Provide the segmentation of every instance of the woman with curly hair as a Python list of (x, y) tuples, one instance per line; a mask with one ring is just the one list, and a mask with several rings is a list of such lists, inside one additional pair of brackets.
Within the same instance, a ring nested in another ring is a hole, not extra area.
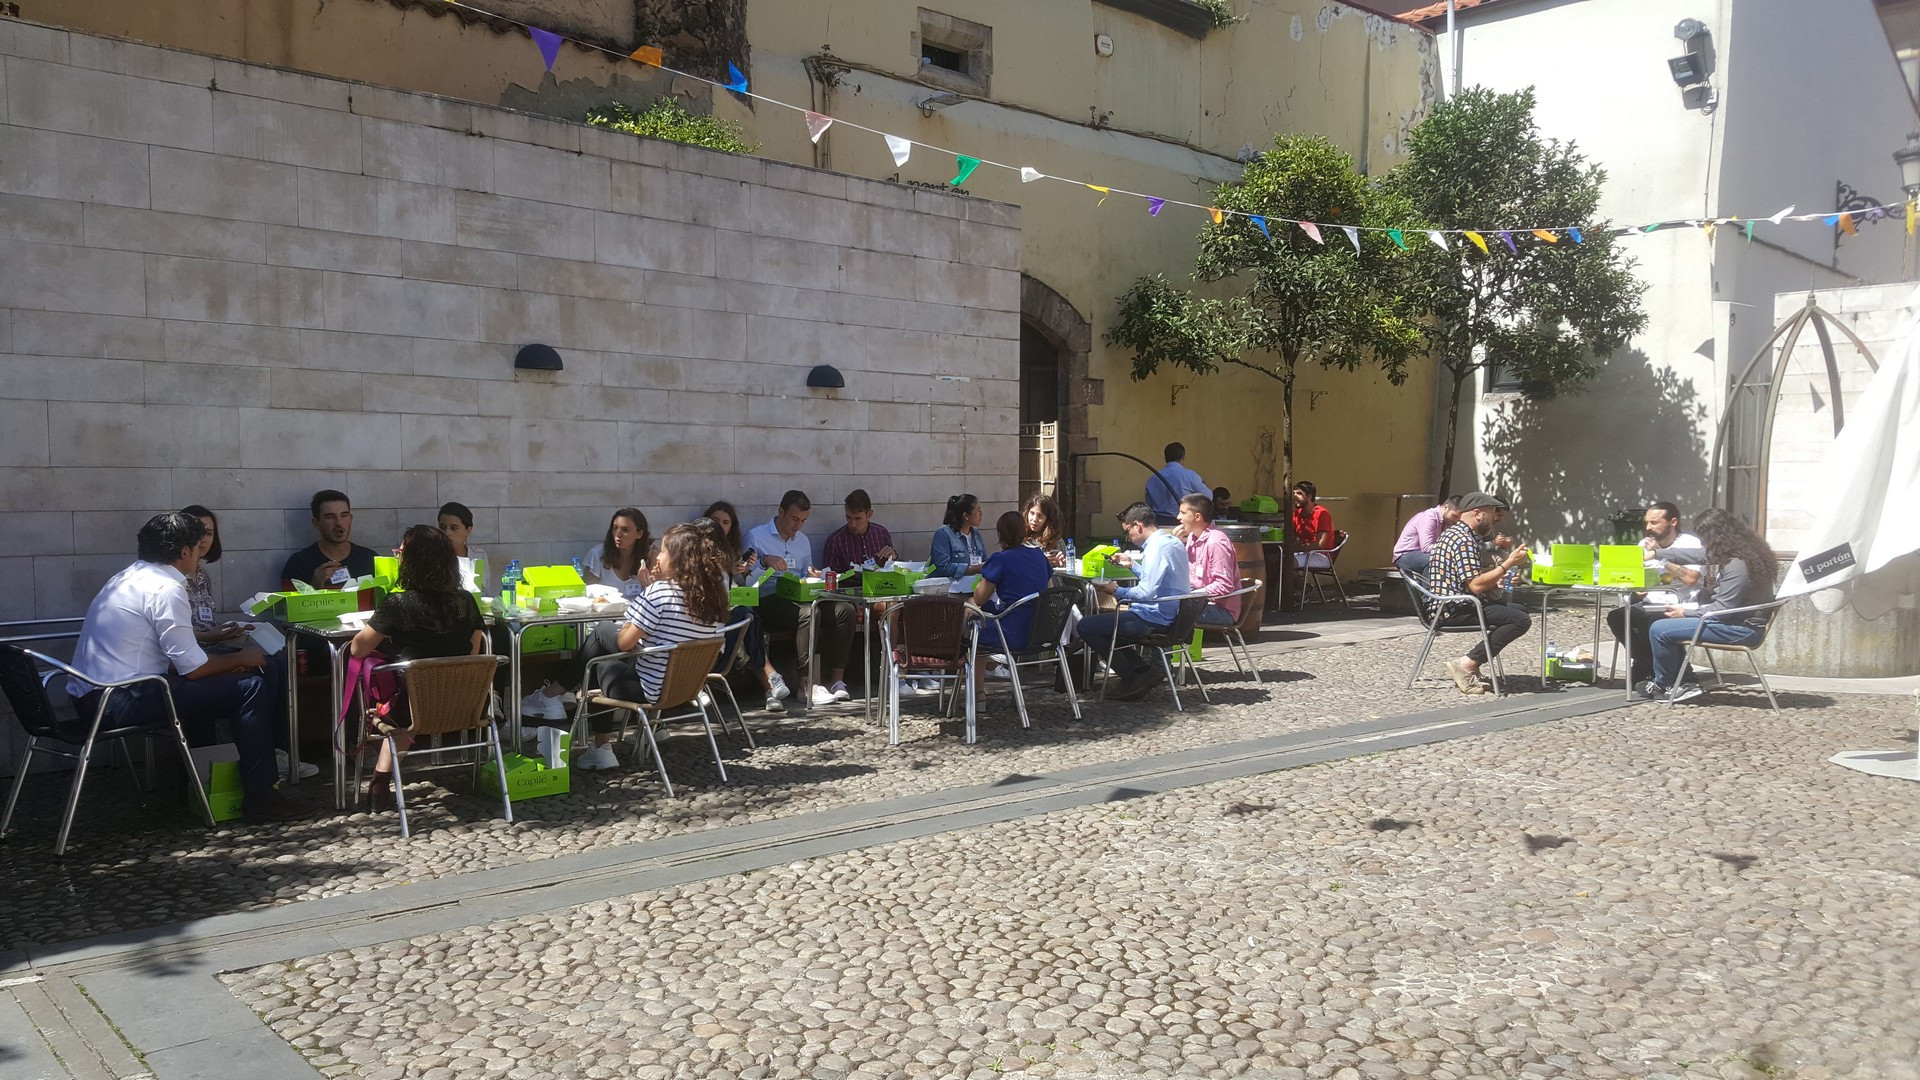
[(1677, 702), (1699, 696), (1703, 692), (1687, 664), (1686, 647), (1698, 630), (1702, 642), (1743, 645), (1757, 641), (1765, 631), (1768, 612), (1723, 615), (1728, 611), (1767, 603), (1773, 599), (1779, 568), (1771, 547), (1744, 522), (1731, 512), (1714, 507), (1699, 514), (1694, 529), (1705, 551), (1665, 549), (1655, 554), (1673, 570), (1684, 564), (1702, 565), (1704, 581), (1696, 608), (1670, 607), (1648, 628), (1655, 678), (1640, 688), (1648, 698)]
[[(383, 599), (365, 627), (353, 638), (348, 649), (353, 657), (362, 658), (380, 650), (386, 662), (478, 654), (486, 650), (485, 624), (473, 594), (466, 590), (453, 544), (436, 525), (418, 524), (407, 528), (399, 548), (398, 590)], [(386, 741), (382, 740), (369, 793), (375, 809), (392, 805), (392, 758)], [(394, 700), (386, 722), (402, 729), (410, 724), (403, 686), (400, 696)], [(408, 739), (397, 739), (404, 752)]]
[(1060, 508), (1053, 498), (1043, 492), (1035, 492), (1026, 502), (1024, 509), (1024, 521), (1026, 529), (1026, 542), (1039, 549), (1052, 567), (1065, 566), (1065, 535)]

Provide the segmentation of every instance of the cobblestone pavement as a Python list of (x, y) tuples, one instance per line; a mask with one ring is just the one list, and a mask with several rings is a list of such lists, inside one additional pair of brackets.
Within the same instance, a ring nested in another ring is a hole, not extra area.
[[(650, 769), (576, 773), (572, 794), (520, 803), (512, 826), (499, 819), (499, 805), (472, 795), (464, 768), (432, 774), (407, 788), (416, 835), (403, 842), (393, 815), (334, 813), (329, 788), (311, 783), (295, 789), (317, 809), (312, 820), (277, 826), (224, 825), (210, 832), (187, 811), (176, 783), (143, 797), (119, 769), (92, 772), (67, 857), (54, 860), (49, 850), (67, 777), (62, 773), (30, 779), (12, 835), (0, 845), (0, 873), (8, 883), (9, 903), (0, 906), (0, 946), (45, 943), (338, 894), (874, 800), (997, 781), (1011, 774), (1033, 774), (1462, 704), (1436, 661), (1427, 669), (1440, 677), (1411, 692), (1401, 688), (1418, 638), (1403, 637), (1327, 647), (1291, 648), (1284, 629), (1261, 649), (1264, 685), (1232, 676), (1223, 650), (1209, 655), (1214, 705), (1175, 715), (1163, 691), (1140, 703), (1099, 704), (1076, 723), (1061, 698), (1044, 689), (1032, 697), (1033, 728), (1020, 729), (1004, 691), (993, 696), (975, 747), (959, 742), (957, 728), (924, 715), (909, 722), (898, 750), (853, 707), (778, 722), (762, 713), (753, 717), (761, 748), (731, 750), (729, 784), (719, 784), (703, 737), (690, 733), (669, 738), (666, 754), (678, 797), (665, 800)], [(1531, 636), (1511, 647), (1512, 690), (1525, 694), (1540, 685), (1526, 674), (1539, 643)], [(1578, 612), (1553, 619), (1560, 641), (1573, 641), (1592, 625)], [(1791, 716), (1830, 700), (1817, 695), (1782, 695)], [(1371, 624), (1334, 622), (1315, 629), (1336, 632)]]
[(1642, 706), (865, 849), (527, 918), (229, 974), (227, 984), (329, 1077), (988, 1077), (1008, 1071), (1040, 1076), (1468, 1077), (1473, 1076), (1915, 1078), (1920, 1022), (1920, 805), (1903, 786), (1825, 763), (1836, 750), (1912, 737), (1912, 699), (1866, 698), (1777, 718), (1744, 705)]

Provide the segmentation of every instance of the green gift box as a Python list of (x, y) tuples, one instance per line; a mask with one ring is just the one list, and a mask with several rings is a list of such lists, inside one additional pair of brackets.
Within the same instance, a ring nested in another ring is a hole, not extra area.
[[(510, 802), (519, 802), (530, 799), (569, 793), (571, 768), (549, 768), (543, 759), (506, 751), (504, 758), (506, 777), (506, 795)], [(501, 794), (499, 769), (491, 760), (481, 763), (479, 789), (485, 795), (498, 798)]]
[(242, 815), (243, 796), (240, 779), (237, 747), (230, 743), (193, 748), (189, 752), (198, 779), (206, 795), (215, 822), (235, 820)]
[(1280, 543), (1285, 541), (1285, 532), (1283, 528), (1273, 527), (1262, 530), (1262, 537), (1263, 541)]
[(376, 555), (373, 560), (374, 566), (373, 576), (378, 580), (397, 582), (399, 559), (395, 556), (384, 556)]
[(1595, 681), (1597, 665), (1594, 661), (1575, 662), (1554, 656), (1549, 656), (1546, 663), (1546, 678), (1550, 680), (1591, 683)]
[(795, 574), (788, 572), (781, 573), (776, 582), (776, 595), (796, 603), (811, 603), (824, 588), (824, 582), (810, 582)]
[(876, 570), (864, 571), (861, 576), (861, 591), (864, 596), (872, 597), (893, 596), (906, 596), (911, 594), (913, 583), (927, 576), (926, 572), (897, 568), (889, 570)]
[(585, 596), (586, 585), (570, 565), (523, 567), (521, 580), (516, 590), (517, 603), (528, 608), (550, 611), (557, 610), (556, 600), (563, 597)]
[(1243, 500), (1238, 504), (1241, 511), (1249, 513), (1274, 514), (1279, 512), (1279, 503), (1274, 497), (1263, 495), (1254, 495)]
[(527, 628), (521, 635), (521, 654), (527, 655), (566, 651), (571, 651), (577, 647), (577, 627), (570, 624), (547, 624)]
[(757, 608), (760, 604), (760, 593), (757, 586), (736, 586), (729, 589), (730, 607), (744, 607)]
[(257, 615), (277, 607), (288, 621), (304, 623), (331, 622), (337, 621), (339, 615), (358, 610), (373, 610), (378, 593), (374, 588), (359, 591), (321, 590), (310, 592), (288, 592), (271, 594), (264, 608), (248, 612)]
[(1530, 570), (1531, 578), (1535, 583), (1546, 585), (1563, 585), (1592, 584), (1594, 580), (1595, 549), (1593, 545), (1556, 543), (1549, 546), (1547, 559), (1536, 558)]
[[(1597, 583), (1601, 585), (1622, 586), (1638, 589), (1649, 587), (1649, 576), (1645, 562), (1645, 552), (1639, 545), (1600, 545), (1599, 550), (1599, 567)], [(1654, 575), (1657, 580), (1657, 570)]]

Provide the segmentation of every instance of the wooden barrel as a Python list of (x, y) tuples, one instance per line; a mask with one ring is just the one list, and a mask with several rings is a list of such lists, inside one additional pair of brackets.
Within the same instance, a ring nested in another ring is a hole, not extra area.
[(1264, 581), (1261, 589), (1243, 598), (1239, 625), (1244, 635), (1259, 630), (1264, 611), (1267, 590), (1272, 584), (1267, 581), (1267, 563), (1259, 526), (1222, 524), (1217, 526), (1234, 544), (1239, 577), (1243, 579), (1258, 579)]

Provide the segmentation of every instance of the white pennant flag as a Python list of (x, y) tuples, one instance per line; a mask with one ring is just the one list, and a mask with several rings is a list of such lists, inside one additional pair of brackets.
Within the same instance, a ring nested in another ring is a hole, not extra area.
[(1781, 223), (1784, 218), (1793, 213), (1796, 208), (1797, 204), (1783, 209), (1778, 212), (1767, 219), (1772, 224), (1777, 225)]
[(1030, 183), (1038, 180), (1044, 178), (1042, 173), (1031, 167), (1021, 167), (1020, 172), (1022, 183)]
[(1443, 251), (1449, 250), (1444, 236), (1439, 230), (1428, 230), (1426, 234), (1431, 241)]
[(913, 144), (910, 140), (890, 135), (884, 136), (896, 167), (903, 167), (909, 160)]
[(1361, 243), (1357, 228), (1349, 226), (1341, 226), (1351, 243), (1357, 254), (1361, 253)]
[(811, 111), (806, 111), (804, 115), (811, 142), (817, 144), (826, 130), (834, 124), (835, 118)]

